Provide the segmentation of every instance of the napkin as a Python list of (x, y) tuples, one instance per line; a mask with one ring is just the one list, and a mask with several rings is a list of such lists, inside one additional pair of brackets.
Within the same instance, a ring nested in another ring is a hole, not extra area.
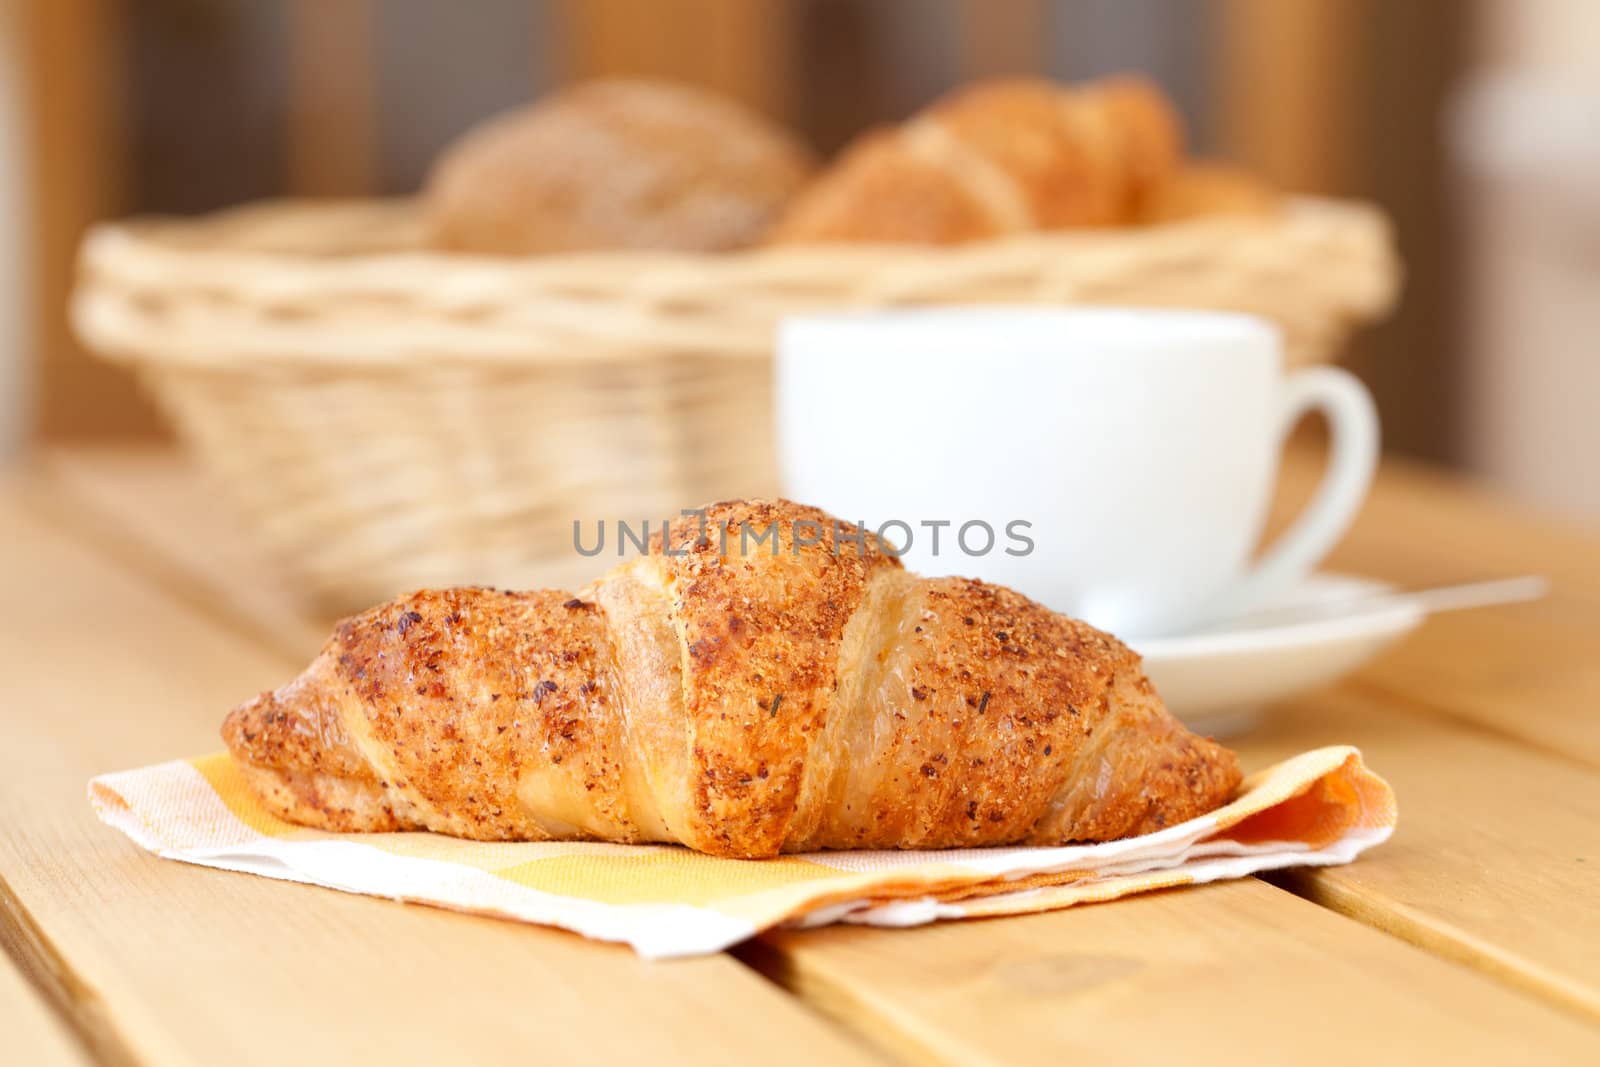
[(1308, 751), (1248, 777), (1235, 800), (1210, 814), (1146, 835), (1101, 844), (930, 851), (823, 852), (756, 861), (715, 858), (682, 847), (575, 842), (481, 843), (427, 833), (334, 834), (302, 828), (274, 817), (255, 800), (227, 753), (104, 775), (89, 782), (89, 800), (100, 819), (160, 856), (200, 865), (558, 927), (600, 940), (625, 942), (646, 958), (684, 957), (716, 952), (776, 925), (815, 926), (838, 922), (904, 927), (938, 920), (1035, 912), (1292, 866), (1343, 864), (1390, 836), (1398, 817), (1392, 792), (1350, 746)]

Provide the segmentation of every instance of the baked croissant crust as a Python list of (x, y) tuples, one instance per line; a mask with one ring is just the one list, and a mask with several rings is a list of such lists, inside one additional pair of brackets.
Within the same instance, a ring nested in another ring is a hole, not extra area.
[(990, 80), (960, 89), (900, 125), (869, 131), (792, 201), (767, 237), (770, 243), (889, 242), (953, 244), (1039, 230), (1124, 225), (1135, 221), (1140, 200), (1180, 164), (1183, 133), (1174, 107), (1154, 84), (1136, 77), (1116, 77), (1074, 88), (1035, 78)]
[(232, 710), (221, 732), (248, 782), (272, 811), (290, 821), (334, 831), (430, 830), (481, 840), (595, 839), (619, 842), (676, 842), (714, 855), (749, 858), (820, 849), (937, 848), (1099, 841), (1144, 833), (1205, 813), (1227, 800), (1241, 778), (1233, 753), (1188, 731), (1167, 713), (1134, 654), (1117, 639), (999, 587), (964, 578), (923, 579), (906, 571), (870, 532), (786, 500), (715, 504), (656, 533), (650, 551), (576, 593), (462, 588), (414, 593), (344, 621), (301, 677)]

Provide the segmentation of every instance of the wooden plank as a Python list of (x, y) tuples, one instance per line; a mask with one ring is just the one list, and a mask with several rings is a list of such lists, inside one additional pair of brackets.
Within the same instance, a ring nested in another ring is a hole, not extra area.
[(1304, 192), (1345, 193), (1359, 174), (1362, 109), (1348, 97), (1361, 61), (1361, 17), (1370, 0), (1299, 0), (1293, 3), (1260, 4), (1250, 0), (1223, 0), (1217, 7), (1213, 97), (1217, 100), (1220, 154), (1248, 167), (1286, 188)]
[(107, 1059), (144, 1063), (353, 1063), (526, 1062), (531, 1054), (541, 1063), (862, 1062), (863, 1053), (776, 989), (725, 955), (667, 965), (643, 963), (624, 948), (590, 943), (571, 935), (156, 860), (94, 820), (84, 799), (84, 782), (95, 773), (213, 749), (220, 715), (241, 696), (282, 680), (297, 665), (235, 635), (59, 530), (0, 501), (0, 600), (10, 608), (0, 620), (0, 707), (5, 708), (0, 755), (0, 873), (9, 889), (0, 920), (63, 1007)]
[(288, 102), (288, 183), (291, 193), (302, 196), (357, 196), (376, 192), (378, 117), (374, 48), (376, 12), (372, 0), (292, 0), (287, 7), (289, 41)]
[(737, 99), (775, 118), (784, 119), (792, 113), (796, 58), (792, 0), (682, 0), (668, 5), (651, 0), (562, 0), (557, 10), (562, 37), (565, 80), (619, 76), (663, 79), (700, 86)]
[(1058, 1064), (1070, 1062), (1299, 1063), (1421, 1062), (1584, 1061), (1600, 1055), (1600, 1035), (1545, 1005), (1507, 992), (1490, 981), (1253, 879), (1043, 914), (891, 931), (836, 928), (771, 935), (746, 956), (828, 1015), (913, 1062), (947, 1064)]
[(125, 210), (125, 117), (121, 112), (123, 57), (120, 47), (122, 5), (114, 0), (53, 0), (16, 5), (8, 20), (20, 31), (21, 84), (26, 124), (25, 152), (17, 165), (27, 170), (28, 225), (22, 235), (31, 274), (27, 281), (32, 307), (27, 329), (32, 340), (25, 354), (38, 358), (32, 402), (37, 403), (36, 424), (39, 435), (52, 438), (118, 435), (155, 436), (158, 424), (152, 408), (126, 371), (95, 361), (77, 342), (68, 323), (67, 304), (74, 278), (78, 242), (90, 224)]
[(1312, 899), (1600, 1022), (1600, 926), (1595, 922), (1594, 901), (1600, 897), (1600, 773), (1384, 696), (1347, 686), (1273, 710), (1263, 725), (1233, 743), (1247, 765), (1258, 765), (1325, 743), (1354, 743), (1395, 788), (1401, 816), (1395, 838), (1354, 865), (1289, 875), (1288, 883)]
[[(1354, 63), (1334, 87), (1345, 107), (1358, 111), (1359, 142), (1351, 153), (1361, 169), (1350, 191), (1379, 204), (1395, 221), (1395, 237), (1405, 274), (1403, 299), (1380, 326), (1357, 337), (1350, 361), (1378, 397), (1388, 448), (1438, 460), (1463, 459), (1470, 427), (1464, 413), (1472, 375), (1465, 336), (1483, 331), (1465, 312), (1465, 303), (1479, 299), (1467, 273), (1469, 259), (1497, 255), (1469, 249), (1464, 223), (1481, 209), (1460, 204), (1461, 153), (1443, 129), (1461, 100), (1461, 86), (1478, 67), (1477, 48), (1485, 36), (1476, 26), (1477, 10), (1464, 10), (1459, 0), (1410, 0), (1404, 3), (1344, 0), (1359, 25), (1363, 40)], [(1578, 478), (1580, 448), (1565, 449), (1561, 460)], [(1498, 356), (1509, 362), (1527, 362), (1519, 346)]]
[(173, 450), (164, 448), (60, 448), (42, 452), (37, 463), (42, 491), (31, 494), (30, 503), (91, 540), (104, 553), (144, 573), (168, 591), (294, 661), (308, 661), (330, 634), (333, 619), (319, 618), (278, 567), (256, 549), (246, 529), (216, 497), (218, 491), (199, 470)]
[(1461, 455), (1458, 390), (1439, 387), (1466, 377), (1457, 323), (1463, 285), (1459, 275), (1458, 212), (1451, 203), (1456, 163), (1440, 127), (1468, 67), (1474, 34), (1458, 0), (1414, 0), (1401, 4), (1367, 0), (1295, 0), (1285, 3), (1223, 0), (1208, 7), (1215, 11), (1211, 61), (1215, 151), (1294, 191), (1361, 197), (1379, 203), (1395, 222), (1395, 238), (1406, 273), (1405, 297), (1383, 323), (1354, 337), (1349, 356), (1377, 397), (1389, 447), (1438, 459)]
[(0, 1029), (9, 1062), (44, 1067), (83, 1067), (91, 1062), (62, 1021), (6, 955), (0, 953)]
[[(1381, 578), (1412, 588), (1528, 573), (1544, 574), (1553, 582), (1550, 596), (1538, 603), (1488, 611), (1447, 614), (1430, 619), (1420, 631), (1361, 673), (1362, 679), (1385, 692), (1563, 756), (1600, 768), (1600, 718), (1591, 713), (1600, 700), (1600, 579), (1600, 536), (1526, 512), (1499, 496), (1423, 465), (1387, 460), (1362, 515), (1329, 563), (1332, 568)], [(1321, 467), (1318, 455), (1291, 453), (1278, 506), (1279, 524), (1309, 493)]]
[(1048, 23), (1050, 13), (1044, 0), (960, 0), (957, 10), (961, 74), (967, 79), (1037, 74), (1049, 70)]
[(1600, 632), (1595, 609), (1573, 603), (1559, 591), (1542, 603), (1439, 617), (1361, 673), (1361, 679), (1376, 690), (1591, 767), (1600, 769), (1600, 658)]

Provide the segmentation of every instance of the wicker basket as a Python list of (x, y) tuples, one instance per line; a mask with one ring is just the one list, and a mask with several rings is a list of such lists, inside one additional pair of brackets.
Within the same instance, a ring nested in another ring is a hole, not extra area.
[(715, 256), (616, 252), (510, 261), (439, 255), (425, 250), (409, 203), (266, 204), (198, 220), (144, 220), (100, 227), (84, 245), (74, 315), (80, 334), (104, 357), (132, 365), (265, 543), (327, 610), (351, 610), (414, 586), (475, 581), (503, 585), (569, 584), (605, 566), (573, 552), (573, 520), (621, 519), (662, 518), (705, 500), (774, 491), (770, 343), (777, 318), (804, 309), (969, 302), (1165, 305), (1245, 310), (1277, 320), (1296, 364), (1328, 359), (1355, 325), (1387, 309), (1399, 275), (1385, 221), (1368, 206), (1299, 200), (1277, 220), (1211, 219), (1139, 230), (1037, 235), (957, 248), (814, 247)]

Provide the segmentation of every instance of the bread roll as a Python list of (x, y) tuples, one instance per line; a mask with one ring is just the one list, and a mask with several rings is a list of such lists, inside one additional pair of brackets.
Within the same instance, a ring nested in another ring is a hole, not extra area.
[(625, 248), (712, 251), (754, 243), (814, 168), (811, 154), (784, 130), (735, 102), (698, 90), (661, 83), (610, 80), (585, 83), (530, 106), (493, 119), (468, 134), (441, 158), (427, 182), (425, 197), (428, 230), (435, 247), (473, 253), (513, 255)]
[(1181, 126), (1170, 104), (1157, 88), (1142, 79), (1121, 77), (1073, 89), (1040, 79), (1012, 79), (980, 83), (956, 92), (899, 127), (871, 132), (797, 198), (769, 237), (776, 243), (855, 241), (954, 243), (1034, 230), (1128, 224), (1147, 191), (1175, 167), (1181, 155)]

